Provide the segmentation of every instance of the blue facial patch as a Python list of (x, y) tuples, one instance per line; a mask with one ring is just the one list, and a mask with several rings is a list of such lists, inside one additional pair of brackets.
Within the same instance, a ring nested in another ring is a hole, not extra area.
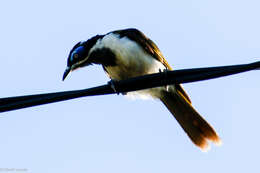
[(75, 53), (76, 54), (78, 54), (78, 57), (82, 57), (82, 56), (84, 52), (84, 48), (85, 50), (84, 46), (81, 46), (77, 48), (72, 52), (70, 59), (71, 57), (71, 61), (73, 61)]
[(84, 46), (79, 46), (81, 47), (76, 48), (74, 51), (80, 54), (82, 54), (84, 50)]

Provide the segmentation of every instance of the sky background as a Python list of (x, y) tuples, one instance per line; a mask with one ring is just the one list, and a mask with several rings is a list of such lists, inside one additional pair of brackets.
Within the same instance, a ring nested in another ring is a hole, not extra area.
[[(219, 147), (212, 145), (210, 152), (204, 153), (194, 146), (176, 121), (160, 101), (146, 100), (132, 100), (120, 95), (101, 96), (84, 98), (14, 111), (0, 114), (0, 168), (6, 168), (27, 169), (27, 172), (37, 173), (106, 172), (120, 173), (145, 172), (153, 173), (162, 172), (166, 173), (179, 172), (259, 172), (260, 141), (259, 137), (260, 125), (259, 107), (260, 71), (254, 71), (228, 77), (183, 85), (192, 99), (194, 106), (207, 121), (211, 123), (223, 140), (223, 145)], [(0, 34), (1, 86), (0, 97), (4, 97), (81, 89), (104, 84), (109, 80), (100, 66), (93, 66), (71, 73), (63, 83), (61, 79), (66, 66), (66, 61), (70, 50), (78, 41), (85, 40), (97, 34), (103, 34), (113, 30), (135, 27), (141, 30), (157, 44), (170, 64), (177, 69), (248, 63), (260, 60), (260, 31), (259, 12), (260, 1), (254, 0), (229, 0), (207, 1), (203, 0), (177, 1), (173, 0), (149, 1), (132, 0), (128, 1), (117, 0), (101, 1), (78, 0), (68, 1), (31, 1), (27, 0), (19, 1), (0, 1)]]

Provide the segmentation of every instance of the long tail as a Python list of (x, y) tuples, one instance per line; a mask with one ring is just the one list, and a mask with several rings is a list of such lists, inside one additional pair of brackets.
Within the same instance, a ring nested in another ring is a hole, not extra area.
[(174, 92), (163, 92), (162, 96), (160, 99), (174, 116), (184, 130), (190, 138), (194, 144), (201, 148), (204, 151), (208, 151), (209, 147), (207, 140), (209, 140), (213, 142), (218, 145), (222, 144), (221, 143), (221, 139), (218, 136), (214, 129), (210, 126), (210, 124), (206, 122), (192, 106), (189, 102), (182, 94), (182, 93), (175, 90)]

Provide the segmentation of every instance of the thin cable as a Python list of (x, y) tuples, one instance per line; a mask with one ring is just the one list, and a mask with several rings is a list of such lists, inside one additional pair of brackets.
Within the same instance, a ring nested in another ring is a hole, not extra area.
[(119, 81), (113, 81), (114, 87), (111, 87), (111, 83), (109, 84), (87, 89), (60, 92), (43, 94), (30, 95), (13, 97), (3, 98), (0, 99), (0, 112), (4, 112), (34, 106), (51, 103), (73, 99), (85, 96), (90, 96), (111, 94), (118, 93), (124, 93), (138, 90), (170, 85), (174, 84), (187, 83), (205, 80), (231, 75), (252, 70), (259, 69), (260, 67), (260, 61), (254, 63), (237, 65), (215, 67), (199, 68), (178, 70), (162, 72), (137, 77)]

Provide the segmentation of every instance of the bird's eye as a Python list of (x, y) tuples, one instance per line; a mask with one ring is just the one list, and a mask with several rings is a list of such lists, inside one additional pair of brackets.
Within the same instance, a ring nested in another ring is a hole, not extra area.
[(77, 59), (79, 57), (78, 53), (75, 53), (73, 56), (74, 59)]

